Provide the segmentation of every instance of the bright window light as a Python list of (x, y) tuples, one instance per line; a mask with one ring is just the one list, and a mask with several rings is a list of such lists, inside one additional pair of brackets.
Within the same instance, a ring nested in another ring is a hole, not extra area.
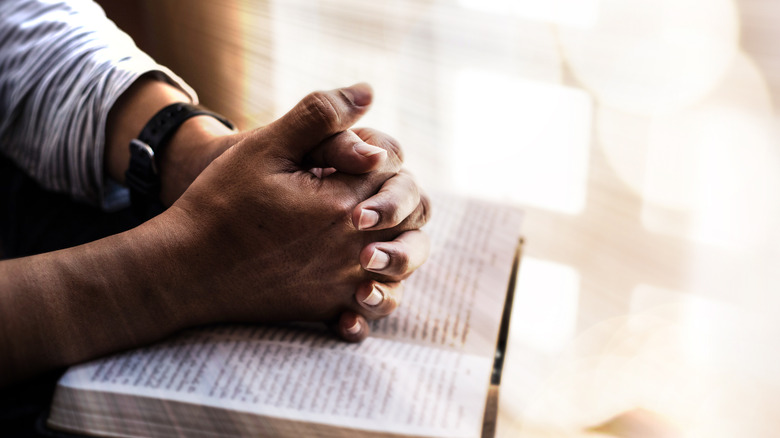
[(546, 1), (532, 0), (460, 0), (459, 3), (465, 7), (476, 10), (501, 14), (511, 14), (528, 19), (586, 28), (593, 26), (597, 17), (599, 0), (550, 0)]
[(577, 214), (583, 210), (585, 201), (592, 112), (592, 101), (585, 91), (563, 86), (520, 79), (506, 74), (475, 70), (464, 70), (457, 75), (454, 88), (450, 168), (452, 185), (456, 191), (474, 196), (529, 205), (569, 214)]
[(511, 316), (511, 338), (513, 343), (520, 343), (544, 352), (555, 353), (562, 351), (573, 338), (576, 328), (580, 289), (580, 277), (577, 271), (569, 266), (530, 257), (522, 258), (513, 304), (513, 312)]
[(773, 131), (772, 108), (765, 82), (756, 66), (744, 56), (738, 56), (719, 88), (699, 104), (654, 120), (650, 128), (642, 195), (645, 201), (641, 215), (642, 224), (653, 232), (687, 237), (704, 243), (726, 247), (747, 249), (766, 245), (780, 193), (778, 176), (780, 169), (775, 151), (776, 137)]
[[(716, 85), (736, 53), (739, 45), (739, 14), (732, 0), (600, 0), (596, 21), (591, 28), (585, 29), (562, 26), (558, 28), (561, 47), (571, 71), (583, 85), (593, 92), (601, 104), (639, 114), (657, 114), (683, 107), (697, 101)], [(535, 1), (544, 5), (549, 2)]]

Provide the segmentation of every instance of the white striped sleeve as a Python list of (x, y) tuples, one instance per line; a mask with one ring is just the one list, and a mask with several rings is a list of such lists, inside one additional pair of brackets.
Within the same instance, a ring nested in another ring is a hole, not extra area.
[(113, 210), (128, 205), (128, 191), (108, 179), (104, 172), (105, 127), (108, 113), (117, 98), (142, 74), (151, 73), (183, 90), (197, 103), (197, 95), (181, 79), (137, 48), (131, 39), (106, 18), (102, 9), (91, 1), (0, 0), (0, 150), (47, 189), (70, 194), (74, 198)]

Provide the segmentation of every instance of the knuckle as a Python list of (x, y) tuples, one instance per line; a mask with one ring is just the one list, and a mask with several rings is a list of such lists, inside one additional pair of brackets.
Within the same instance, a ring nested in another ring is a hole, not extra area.
[(376, 287), (382, 291), (383, 298), (381, 303), (373, 309), (371, 309), (376, 317), (383, 317), (388, 315), (395, 311), (399, 304), (398, 286), (392, 286), (391, 284), (383, 282), (379, 282)]
[(429, 197), (424, 193), (420, 193), (420, 202), (419, 206), (420, 210), (420, 220), (422, 224), (426, 223), (430, 220), (432, 213), (432, 205)]
[(344, 221), (351, 223), (352, 217), (352, 213), (355, 205), (351, 200), (345, 199), (341, 199), (334, 202), (333, 209), (336, 216)]
[(400, 225), (406, 218), (402, 216), (400, 210), (394, 206), (389, 209), (387, 217), (388, 222), (387, 226), (394, 227)]
[(408, 174), (401, 173), (396, 176), (402, 181), (405, 192), (405, 197), (404, 199), (408, 214), (411, 214), (423, 201), (424, 194), (412, 176)]
[(391, 297), (388, 299), (389, 303), (389, 309), (388, 313), (395, 311), (401, 303), (403, 294), (403, 283), (398, 281), (393, 289), (392, 293), (388, 294)]
[(361, 128), (358, 133), (367, 143), (384, 148), (388, 151), (389, 155), (394, 156), (402, 163), (404, 159), (404, 153), (399, 141), (393, 137), (385, 133), (372, 128)]
[(387, 296), (382, 306), (381, 313), (384, 315), (389, 315), (397, 309), (399, 303), (397, 299), (392, 296)]
[(410, 260), (409, 256), (406, 251), (402, 250), (396, 250), (392, 251), (391, 258), (391, 263), (394, 271), (400, 274), (409, 271), (410, 264)]
[(334, 139), (331, 139), (324, 144), (326, 145), (322, 148), (318, 148), (317, 150), (320, 154), (323, 163), (333, 163), (338, 156), (336, 149), (334, 145)]
[(405, 231), (418, 229), (425, 225), (430, 220), (431, 214), (431, 203), (428, 197), (421, 193), (419, 203), (408, 217), (403, 220), (402, 227)]
[(402, 217), (402, 213), (398, 207), (395, 203), (387, 200), (381, 203), (379, 207), (380, 212), (380, 216), (386, 227), (394, 227), (398, 225), (406, 219), (405, 217)]
[(404, 155), (403, 150), (398, 140), (391, 136), (386, 134), (382, 133), (383, 141), (385, 148), (390, 152), (392, 152), (402, 163), (404, 160)]
[(382, 191), (375, 199), (377, 207), (381, 214), (383, 226), (388, 227), (394, 227), (404, 223), (410, 227), (412, 227), (407, 229), (414, 229), (418, 223), (424, 224), (424, 221), (420, 221), (415, 215), (422, 215), (416, 210), (421, 210), (421, 194), (419, 188), (411, 177), (402, 173), (393, 176), (391, 181), (385, 186), (387, 190)]
[(352, 216), (355, 205), (355, 203), (351, 198), (339, 196), (320, 199), (320, 207), (325, 215), (323, 216), (330, 218), (333, 223), (348, 223), (351, 227), (352, 221)]
[(341, 117), (338, 107), (332, 96), (326, 92), (322, 91), (316, 91), (307, 95), (303, 101), (304, 115), (316, 123), (323, 125), (329, 130), (337, 130), (340, 125)]
[(344, 89), (340, 88), (336, 90), (338, 93), (341, 99), (347, 103), (352, 106), (356, 106), (353, 99)]

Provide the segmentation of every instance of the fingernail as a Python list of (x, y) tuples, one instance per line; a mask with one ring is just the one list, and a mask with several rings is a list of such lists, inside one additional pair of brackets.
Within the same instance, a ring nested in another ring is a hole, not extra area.
[(369, 306), (375, 306), (379, 304), (383, 301), (383, 296), (381, 292), (375, 287), (373, 287), (371, 292), (362, 302)]
[(361, 329), (361, 325), (360, 321), (356, 319), (354, 325), (346, 329), (347, 332), (351, 334), (357, 334), (359, 333)]
[(354, 105), (361, 106), (365, 106), (371, 103), (372, 97), (372, 90), (369, 84), (363, 83), (358, 83), (346, 88), (341, 89), (348, 97)]
[(363, 230), (375, 226), (379, 221), (379, 215), (376, 211), (365, 209), (361, 209), (361, 212), (359, 220), (358, 229)]
[(364, 157), (368, 157), (385, 152), (385, 150), (379, 147), (374, 146), (366, 143), (358, 143), (354, 148), (355, 151)]
[(372, 270), (381, 270), (385, 268), (389, 265), (390, 259), (388, 254), (378, 249), (375, 249), (367, 265), (367, 269)]

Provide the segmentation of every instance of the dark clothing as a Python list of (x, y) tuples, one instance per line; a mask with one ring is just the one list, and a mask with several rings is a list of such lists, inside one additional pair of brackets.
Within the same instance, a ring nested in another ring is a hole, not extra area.
[[(26, 175), (8, 159), (0, 155), (0, 241), (3, 258), (12, 258), (37, 254), (70, 247), (88, 242), (135, 227), (140, 222), (129, 208), (108, 214), (96, 207), (72, 200), (68, 195), (49, 192), (42, 189), (36, 182)], [(59, 370), (0, 391), (0, 437), (13, 437), (68, 436), (63, 434), (47, 430), (44, 425), (46, 415), (56, 383), (64, 370)]]
[(44, 190), (32, 179), (25, 174), (8, 159), (0, 155), (0, 238), (3, 258), (13, 258), (42, 253), (79, 245), (130, 229), (141, 223), (129, 208), (109, 213), (94, 206), (75, 201), (67, 194), (55, 193)]

